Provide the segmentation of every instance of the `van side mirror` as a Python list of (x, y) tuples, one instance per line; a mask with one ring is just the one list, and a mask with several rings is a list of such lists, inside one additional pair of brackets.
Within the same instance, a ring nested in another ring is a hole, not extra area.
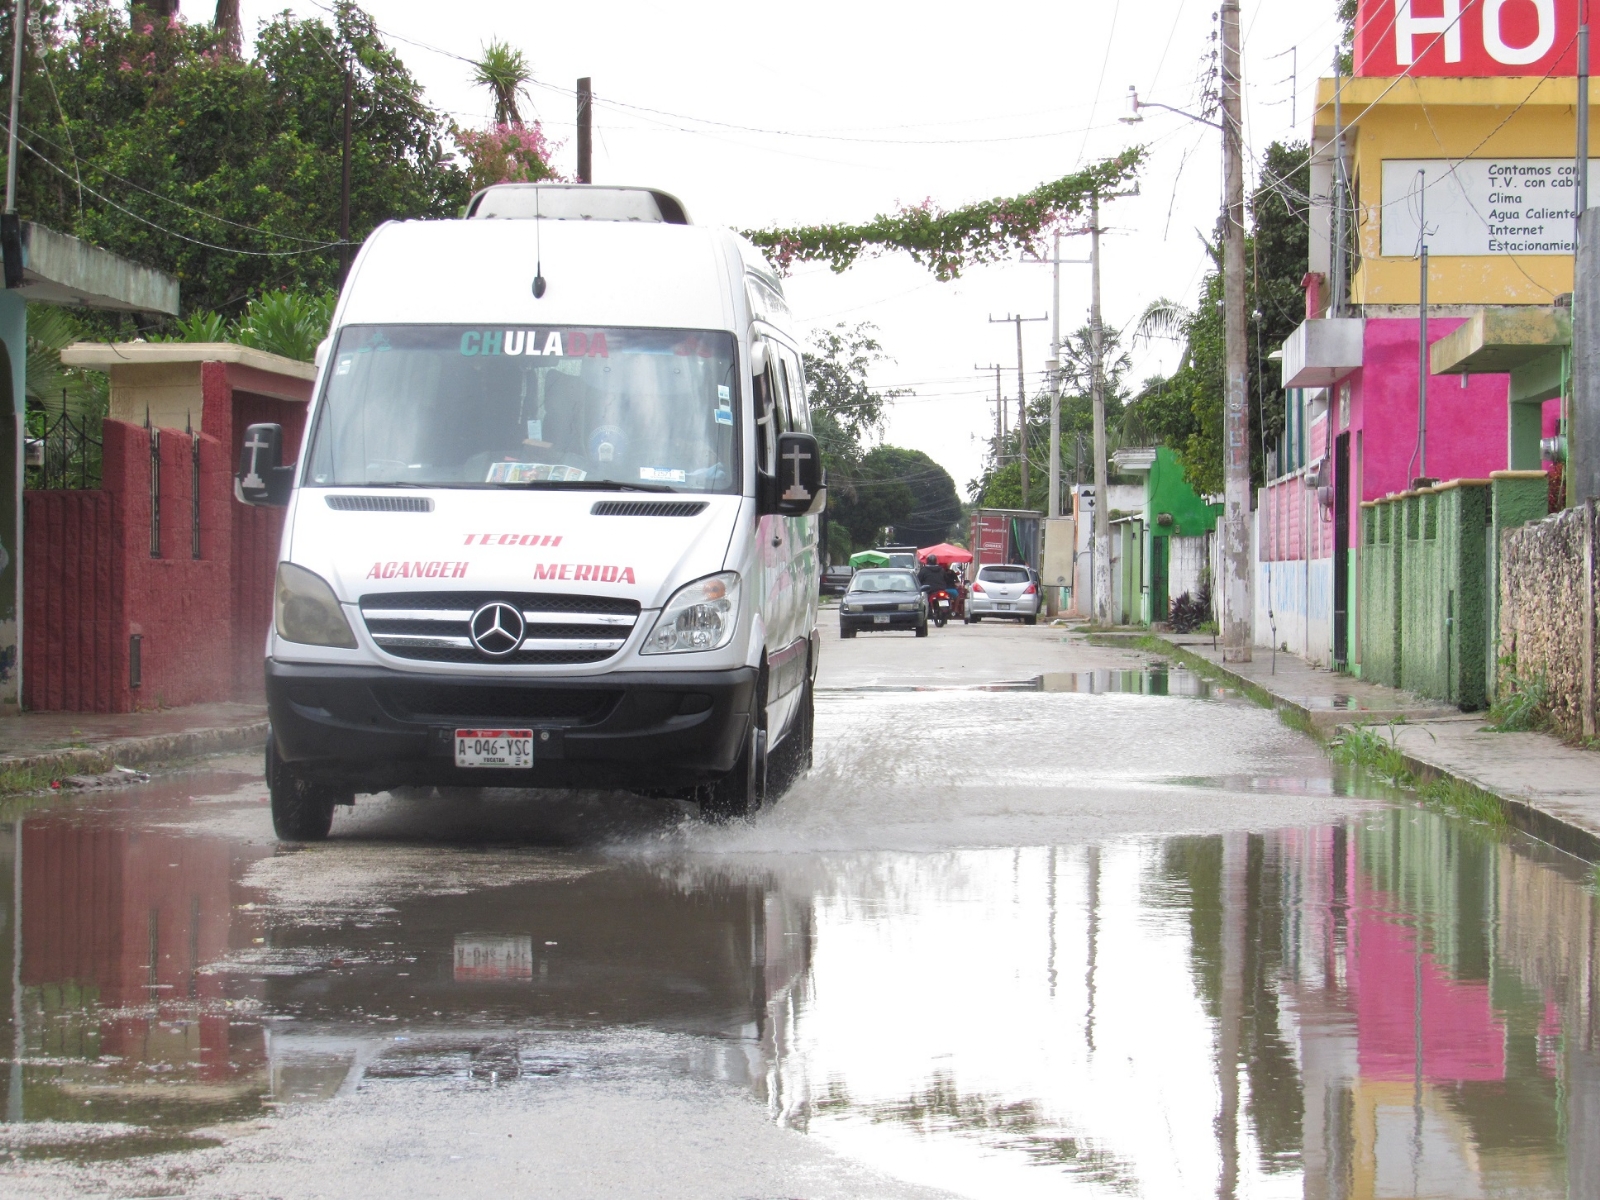
[(235, 496), (241, 502), (252, 505), (282, 507), (287, 505), (293, 484), (294, 466), (283, 466), (283, 435), (281, 425), (273, 422), (249, 425), (246, 430), (235, 480)]
[(819, 443), (813, 435), (806, 433), (783, 433), (777, 439), (777, 470), (774, 476), (758, 476), (761, 513), (788, 516), (818, 515), (824, 511), (826, 503), (826, 488)]

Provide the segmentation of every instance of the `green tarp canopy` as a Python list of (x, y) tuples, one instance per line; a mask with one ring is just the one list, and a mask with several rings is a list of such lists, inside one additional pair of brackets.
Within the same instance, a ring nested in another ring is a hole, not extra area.
[(849, 565), (854, 568), (887, 566), (890, 560), (886, 554), (873, 550), (864, 550), (852, 554), (849, 560)]

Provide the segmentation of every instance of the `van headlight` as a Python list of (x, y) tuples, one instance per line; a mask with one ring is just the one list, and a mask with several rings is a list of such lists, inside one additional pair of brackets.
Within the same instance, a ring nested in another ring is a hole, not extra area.
[(727, 645), (732, 638), (738, 614), (740, 578), (736, 572), (724, 572), (695, 581), (679, 589), (664, 607), (640, 650), (640, 654), (659, 654), (715, 650)]
[(290, 642), (355, 649), (357, 642), (335, 594), (327, 582), (317, 575), (292, 563), (284, 562), (278, 565), (275, 586), (275, 625), (278, 636)]

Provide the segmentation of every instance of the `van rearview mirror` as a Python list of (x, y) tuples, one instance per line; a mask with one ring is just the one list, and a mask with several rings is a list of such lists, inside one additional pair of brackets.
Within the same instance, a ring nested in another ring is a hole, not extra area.
[(273, 422), (248, 425), (242, 443), (238, 470), (235, 477), (235, 497), (241, 502), (255, 506), (287, 506), (293, 483), (294, 466), (283, 466), (283, 434), (281, 426)]
[(788, 516), (818, 515), (824, 511), (826, 503), (826, 490), (819, 443), (813, 435), (806, 433), (785, 433), (779, 435), (777, 442), (777, 470), (775, 476), (759, 477), (762, 502), (760, 508), (761, 513)]

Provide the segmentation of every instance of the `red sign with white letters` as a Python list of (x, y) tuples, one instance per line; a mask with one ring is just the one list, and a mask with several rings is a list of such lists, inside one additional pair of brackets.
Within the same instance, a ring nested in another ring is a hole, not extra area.
[(1358, 76), (1431, 76), (1458, 77), (1575, 75), (1580, 0), (1359, 0), (1354, 40), (1354, 74)]

